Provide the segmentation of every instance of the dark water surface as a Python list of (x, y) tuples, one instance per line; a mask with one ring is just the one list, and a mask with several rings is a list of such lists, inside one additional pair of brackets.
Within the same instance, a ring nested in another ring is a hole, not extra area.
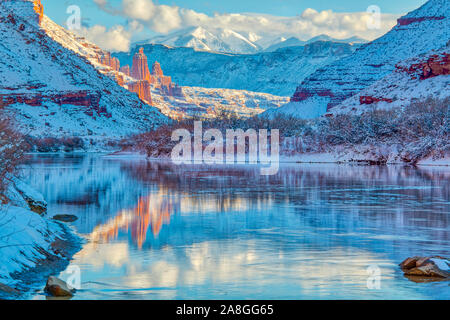
[[(49, 204), (49, 215), (72, 214), (79, 218), (71, 226), (88, 241), (70, 264), (81, 269), (81, 288), (73, 299), (450, 299), (450, 282), (416, 283), (405, 278), (397, 265), (409, 255), (450, 255), (450, 169), (444, 167), (412, 168), (397, 166), (382, 167), (321, 164), (283, 164), (276, 176), (261, 176), (258, 167), (248, 165), (230, 166), (176, 166), (168, 163), (94, 155), (36, 155), (31, 158), (23, 177), (45, 196)], [(380, 289), (367, 284), (378, 283), (370, 280), (373, 270), (380, 272)], [(45, 299), (41, 292), (34, 298)], [(67, 271), (59, 276), (67, 278)]]

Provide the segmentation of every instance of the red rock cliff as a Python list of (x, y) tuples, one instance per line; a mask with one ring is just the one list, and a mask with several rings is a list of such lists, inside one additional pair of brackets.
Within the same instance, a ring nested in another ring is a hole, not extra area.
[(407, 67), (396, 65), (397, 70), (403, 72), (410, 74), (412, 79), (418, 78), (422, 80), (438, 76), (445, 75), (450, 75), (450, 54), (445, 52), (440, 54), (434, 54), (429, 56), (427, 60), (419, 63), (412, 64), (411, 66)]
[(82, 90), (78, 91), (70, 91), (51, 94), (47, 93), (22, 93), (0, 94), (0, 107), (4, 107), (13, 104), (20, 103), (32, 106), (43, 106), (47, 102), (52, 102), (58, 104), (59, 106), (68, 105), (72, 105), (85, 107), (85, 111), (91, 115), (95, 112), (99, 115), (103, 115), (107, 117), (111, 116), (104, 107), (100, 107), (101, 92), (93, 91)]

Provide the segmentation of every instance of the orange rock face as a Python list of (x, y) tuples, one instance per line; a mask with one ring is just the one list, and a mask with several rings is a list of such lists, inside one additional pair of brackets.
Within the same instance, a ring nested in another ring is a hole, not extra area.
[(163, 76), (163, 72), (159, 63), (159, 62), (156, 61), (153, 65), (152, 68), (152, 75), (157, 77), (161, 77)]
[(148, 61), (147, 57), (144, 52), (143, 48), (140, 48), (138, 52), (134, 55), (131, 71), (129, 71), (129, 67), (125, 66), (120, 69), (123, 73), (129, 75), (138, 81), (128, 84), (128, 90), (137, 93), (140, 98), (152, 105), (151, 90), (151, 86), (159, 89), (162, 94), (169, 96), (183, 96), (182, 88), (172, 83), (172, 80), (170, 76), (165, 76), (160, 64), (156, 62), (153, 64), (151, 73), (149, 72)]
[(133, 60), (131, 74), (132, 77), (138, 80), (144, 80), (151, 81), (151, 77), (150, 72), (148, 66), (147, 56), (144, 53), (143, 48), (140, 48), (139, 52), (134, 55)]
[(142, 100), (146, 101), (148, 104), (152, 105), (151, 90), (151, 85), (149, 81), (145, 80), (139, 80), (132, 83), (128, 84), (128, 89), (129, 91), (137, 93), (139, 98)]
[(117, 82), (119, 85), (123, 87), (125, 83), (123, 75), (117, 72), (115, 72), (113, 76), (113, 80)]
[(184, 95), (181, 87), (173, 83), (170, 76), (165, 76), (159, 63), (156, 61), (152, 67), (152, 82), (164, 95), (171, 96), (176, 96), (181, 97)]
[(113, 70), (118, 71), (120, 70), (120, 63), (118, 59), (114, 57), (113, 58), (109, 52), (107, 52), (98, 58), (99, 63), (111, 67)]
[(38, 23), (40, 24), (43, 18), (44, 9), (42, 4), (40, 0), (33, 0), (34, 7), (34, 11), (35, 11), (37, 15)]

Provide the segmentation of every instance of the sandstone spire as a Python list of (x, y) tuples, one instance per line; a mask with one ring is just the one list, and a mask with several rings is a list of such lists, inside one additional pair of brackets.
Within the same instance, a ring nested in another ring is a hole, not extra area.
[(163, 72), (159, 62), (155, 61), (155, 62), (152, 67), (152, 75), (157, 77), (161, 77), (163, 76)]
[(131, 74), (132, 77), (138, 80), (144, 80), (151, 81), (151, 76), (149, 71), (147, 58), (145, 54), (144, 55), (144, 50), (142, 47), (138, 50), (140, 51), (134, 55), (133, 60)]

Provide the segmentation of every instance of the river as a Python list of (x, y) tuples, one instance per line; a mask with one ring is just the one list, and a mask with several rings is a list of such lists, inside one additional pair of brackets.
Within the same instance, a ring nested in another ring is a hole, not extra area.
[[(370, 166), (326, 164), (282, 164), (276, 176), (261, 176), (258, 166), (244, 165), (227, 166), (195, 165), (176, 166), (168, 162), (89, 154), (74, 155), (32, 155), (24, 169), (23, 178), (42, 193), (48, 202), (48, 214), (75, 214), (79, 219), (69, 225), (86, 240), (81, 251), (74, 256), (68, 270), (80, 270), (80, 288), (73, 299), (450, 299), (450, 282), (417, 283), (404, 277), (398, 265), (405, 258), (416, 255), (450, 255), (450, 169), (445, 167)], [(43, 292), (37, 292), (34, 299), (45, 299)], [(70, 276), (67, 270), (58, 275), (64, 279)]]

